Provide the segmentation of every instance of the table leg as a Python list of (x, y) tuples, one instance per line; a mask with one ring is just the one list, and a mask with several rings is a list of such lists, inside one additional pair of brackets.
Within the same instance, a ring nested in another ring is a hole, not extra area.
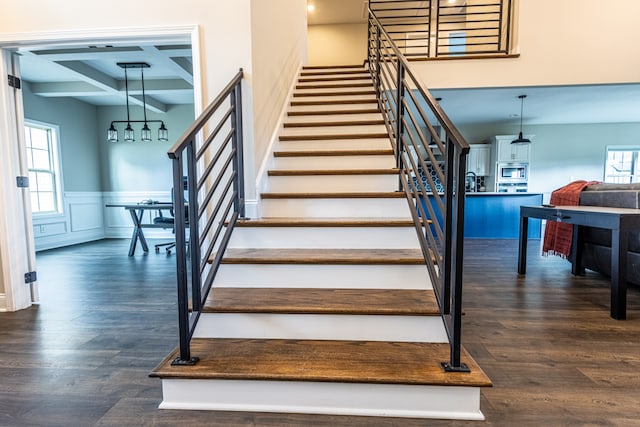
[(140, 240), (141, 245), (144, 251), (144, 252), (148, 252), (148, 246), (142, 230), (142, 221), (144, 210), (141, 209), (137, 211), (133, 209), (129, 209), (130, 214), (134, 225), (134, 228), (132, 236), (128, 255), (133, 256), (135, 252), (137, 241)]
[(528, 217), (521, 215), (520, 220), (519, 241), (518, 264), (518, 274), (526, 274), (526, 262), (527, 252), (528, 230)]
[(585, 271), (582, 261), (583, 254), (582, 253), (583, 249), (582, 238), (582, 229), (579, 225), (573, 224), (572, 249), (573, 258), (572, 263), (572, 274), (577, 276), (578, 275), (584, 275)]
[(618, 320), (626, 320), (626, 315), (627, 274), (628, 244), (628, 233), (626, 230), (614, 229), (612, 233), (611, 258), (611, 317)]

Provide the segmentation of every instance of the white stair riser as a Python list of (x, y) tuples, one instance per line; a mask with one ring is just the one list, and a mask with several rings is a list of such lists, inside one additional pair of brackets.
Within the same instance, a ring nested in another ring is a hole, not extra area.
[(201, 313), (193, 338), (225, 338), (335, 340), (364, 341), (387, 341), (445, 343), (449, 341), (440, 316), (357, 315), (246, 313)]
[(262, 199), (262, 212), (264, 217), (269, 218), (296, 217), (323, 218), (358, 217), (370, 218), (389, 217), (408, 217), (410, 214), (406, 199), (402, 198), (386, 199), (368, 199), (364, 198), (352, 199)]
[(370, 133), (387, 133), (387, 128), (384, 124), (377, 125), (342, 126), (305, 127), (284, 128), (280, 133), (280, 136), (305, 136), (309, 135), (313, 136), (320, 135), (333, 135), (337, 134), (356, 135)]
[(382, 120), (383, 118), (382, 114), (378, 113), (368, 113), (364, 114), (352, 114), (330, 115), (319, 115), (297, 116), (290, 116), (284, 121), (289, 124), (302, 123), (346, 122), (349, 122), (365, 120)]
[(339, 175), (287, 176), (269, 176), (267, 185), (268, 191), (275, 192), (288, 192), (301, 193), (316, 192), (320, 193), (325, 192), (355, 192), (378, 191), (391, 192), (397, 190), (399, 179), (397, 175), (384, 174), (386, 175)]
[[(309, 112), (319, 111), (354, 110), (358, 110), (366, 108), (368, 109), (373, 108), (377, 108), (377, 101), (375, 102), (368, 102), (353, 104), (327, 105), (293, 105), (288, 108), (288, 112), (298, 112), (302, 111)], [(294, 117), (293, 115), (288, 117)]]
[(320, 289), (324, 288), (345, 289), (433, 289), (425, 265), (316, 265), (294, 264), (222, 264), (213, 285), (214, 287), (259, 288), (271, 287), (282, 288), (313, 288)]
[(229, 248), (288, 248), (311, 249), (315, 248), (328, 249), (334, 248), (353, 249), (394, 249), (419, 248), (415, 227), (235, 227), (229, 244)]
[(415, 385), (286, 381), (214, 380), (165, 379), (163, 381), (163, 399), (160, 409), (205, 410), (293, 413), (394, 417), (483, 420), (484, 417), (480, 410), (480, 389), (469, 387)]
[(332, 106), (333, 107), (340, 105), (339, 102), (346, 100), (351, 101), (366, 101), (364, 102), (376, 101), (375, 95), (360, 94), (356, 95), (350, 95), (328, 96), (319, 95), (315, 96), (296, 97), (291, 101), (296, 102), (325, 102), (329, 103), (338, 101), (338, 103)]
[(391, 155), (352, 155), (348, 156), (312, 156), (290, 157), (274, 157), (273, 169), (299, 170), (316, 170), (320, 169), (329, 170), (359, 169), (380, 168), (394, 168), (396, 165), (395, 158)]
[(389, 138), (376, 138), (374, 139), (342, 139), (320, 140), (283, 141), (278, 141), (275, 145), (275, 151), (301, 151), (314, 150), (322, 151), (371, 149), (388, 150), (392, 148)]
[(356, 88), (325, 88), (317, 89), (319, 88), (307, 89), (309, 88), (301, 89), (296, 89), (294, 93), (294, 99), (302, 99), (317, 96), (330, 96), (341, 97), (346, 95), (347, 96), (352, 96), (352, 94), (359, 95), (365, 95), (370, 94), (374, 87), (358, 87)]

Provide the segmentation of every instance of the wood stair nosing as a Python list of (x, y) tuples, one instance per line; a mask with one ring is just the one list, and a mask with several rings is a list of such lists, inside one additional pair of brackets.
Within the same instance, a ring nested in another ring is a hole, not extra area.
[(319, 84), (296, 84), (296, 90), (313, 89), (330, 89), (353, 88), (362, 88), (366, 87), (369, 88), (373, 88), (373, 84), (369, 81), (370, 82), (348, 83), (341, 83)]
[(341, 64), (337, 65), (305, 65), (301, 68), (304, 70), (314, 70), (335, 69), (353, 69), (355, 68), (360, 69), (364, 69), (363, 65), (361, 64)]
[(297, 116), (332, 115), (346, 115), (350, 114), (354, 115), (359, 114), (373, 114), (380, 113), (379, 108), (362, 108), (364, 109), (328, 110), (316, 110), (294, 111), (288, 111), (287, 114), (289, 116)]
[(367, 119), (365, 120), (337, 121), (313, 122), (288, 122), (284, 123), (283, 127), (286, 128), (312, 127), (316, 127), (349, 126), (365, 126), (380, 125), (384, 125), (385, 123), (384, 119)]
[(297, 101), (295, 100), (290, 102), (290, 106), (311, 106), (328, 105), (351, 104), (378, 104), (377, 99), (373, 98), (368, 99), (346, 99), (324, 100), (301, 100)]
[(388, 168), (384, 169), (339, 169), (319, 170), (301, 169), (297, 170), (289, 169), (268, 170), (268, 176), (314, 176), (337, 175), (395, 175), (399, 174), (399, 169), (395, 168)]
[(217, 287), (212, 289), (210, 294), (202, 309), (203, 313), (271, 313), (294, 314), (334, 314), (357, 315), (396, 315), (419, 316), (439, 316), (440, 313), (433, 290), (377, 289), (285, 288), (223, 288)]
[(200, 357), (199, 362), (192, 366), (172, 366), (171, 362), (180, 354), (177, 347), (152, 372), (149, 376), (166, 379), (176, 378), (203, 379), (297, 381), (423, 385), (438, 385), (472, 387), (489, 387), (493, 384), (466, 351), (462, 349), (461, 360), (470, 367), (470, 373), (446, 373), (441, 367), (440, 363), (449, 359), (449, 343), (427, 343), (364, 341), (297, 340), (269, 339), (196, 338), (191, 341), (191, 353)]
[(402, 191), (396, 191), (394, 192), (339, 192), (307, 193), (274, 192), (265, 192), (261, 193), (261, 199), (333, 199), (337, 198), (342, 199), (399, 199), (406, 198), (406, 193)]
[(328, 76), (322, 77), (301, 77), (298, 79), (298, 83), (312, 83), (329, 82), (346, 81), (363, 80), (367, 80), (371, 81), (370, 74), (365, 75), (367, 76), (350, 75), (339, 77), (332, 77)]
[(366, 139), (384, 138), (389, 139), (389, 134), (385, 132), (368, 132), (370, 133), (340, 134), (324, 134), (302, 135), (279, 135), (279, 141), (303, 141), (307, 140), (312, 141), (323, 140)]
[(393, 149), (378, 149), (356, 150), (315, 150), (277, 151), (274, 152), (274, 157), (328, 157), (339, 156), (368, 156), (373, 155), (377, 156), (381, 155), (388, 156), (394, 154)]
[(351, 91), (313, 92), (305, 93), (307, 92), (295, 92), (293, 95), (294, 98), (305, 97), (323, 97), (346, 96), (375, 95), (375, 90), (355, 90)]
[(362, 69), (356, 70), (348, 70), (344, 70), (318, 71), (311, 71), (313, 70), (306, 71), (302, 71), (300, 74), (301, 77), (313, 77), (326, 76), (347, 75), (354, 75), (358, 74), (363, 76), (370, 77), (370, 73)]
[[(238, 220), (236, 227), (414, 227), (413, 219), (407, 218), (293, 218), (267, 218)], [(423, 221), (429, 224), (431, 220)]]
[(235, 248), (226, 250), (221, 264), (285, 264), (308, 265), (424, 265), (425, 261), (420, 249), (303, 249)]

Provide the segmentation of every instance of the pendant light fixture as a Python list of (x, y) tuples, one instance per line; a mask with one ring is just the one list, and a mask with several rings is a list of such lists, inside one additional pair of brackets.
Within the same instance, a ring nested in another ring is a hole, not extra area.
[(522, 127), (523, 117), (523, 109), (524, 99), (528, 96), (526, 95), (521, 95), (517, 97), (521, 100), (521, 104), (520, 125), (520, 131), (517, 139), (511, 141), (511, 144), (525, 144), (530, 143), (532, 142), (528, 139), (523, 137)]
[[(160, 127), (158, 131), (158, 141), (168, 141), (168, 130), (162, 120), (148, 120), (146, 110), (146, 98), (144, 78), (144, 74), (143, 69), (151, 66), (144, 62), (133, 62), (121, 63), (116, 64), (124, 69), (125, 81), (125, 92), (126, 102), (127, 120), (116, 120), (112, 121), (107, 132), (107, 138), (108, 142), (118, 142), (118, 132), (114, 124), (119, 123), (127, 123), (126, 128), (124, 130), (124, 142), (135, 142), (135, 133), (130, 123), (144, 123), (141, 132), (141, 140), (145, 142), (151, 141), (151, 131), (147, 123), (160, 123)], [(131, 68), (136, 68), (140, 69), (142, 90), (142, 104), (144, 116), (144, 120), (131, 120), (130, 115), (129, 99), (128, 78), (127, 70)]]

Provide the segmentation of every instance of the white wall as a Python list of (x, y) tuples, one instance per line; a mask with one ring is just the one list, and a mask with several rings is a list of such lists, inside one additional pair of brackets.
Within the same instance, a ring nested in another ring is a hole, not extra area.
[[(252, 69), (255, 71), (247, 76), (253, 91), (254, 148), (246, 151), (245, 165), (252, 166), (252, 175), (247, 174), (246, 181), (251, 184), (258, 178), (259, 170), (269, 153), (269, 149), (274, 140), (282, 118), (289, 91), (298, 71), (307, 58), (306, 13), (306, 1), (302, 0), (251, 0), (251, 11)], [(247, 199), (257, 199), (256, 188), (251, 186), (247, 188)]]
[(604, 3), (600, 0), (519, 0), (517, 50), (521, 57), (508, 59), (454, 60), (415, 62), (415, 66), (424, 82), (430, 89), (445, 88), (497, 87), (540, 85), (560, 85), (638, 82), (640, 65), (640, 27), (637, 23), (637, 18), (640, 14), (640, 3), (636, 0), (617, 0)]
[[(122, 141), (115, 143), (107, 143), (106, 138), (106, 132), (111, 121), (126, 118), (126, 110), (122, 107), (97, 107), (97, 126), (94, 130), (100, 148), (101, 186), (101, 191), (112, 192), (133, 191), (137, 192), (146, 191), (158, 191), (169, 192), (172, 187), (172, 166), (171, 161), (167, 155), (167, 151), (193, 122), (195, 118), (193, 105), (174, 105), (169, 107), (166, 113), (161, 114), (148, 111), (146, 116), (150, 120), (163, 120), (169, 131), (169, 142), (161, 142), (157, 140), (158, 123), (150, 123), (149, 126), (152, 131), (152, 142), (140, 142), (140, 135), (141, 123), (133, 124), (136, 134), (136, 143), (127, 143)], [(131, 118), (141, 119), (143, 115), (142, 109), (136, 106), (131, 108)], [(120, 138), (123, 139), (123, 125), (118, 128)]]
[[(625, 145), (636, 146), (640, 145), (640, 123), (609, 123), (605, 124), (534, 125), (527, 125), (524, 133), (534, 135), (531, 146), (529, 190), (534, 192), (548, 193), (574, 180), (603, 180), (606, 149), (607, 145)], [(488, 140), (491, 136), (517, 134), (518, 126), (504, 125), (506, 126), (461, 126), (460, 131), (469, 143), (478, 143)]]
[(347, 65), (362, 64), (367, 56), (367, 24), (337, 24), (333, 25), (309, 25), (308, 30), (309, 65)]

